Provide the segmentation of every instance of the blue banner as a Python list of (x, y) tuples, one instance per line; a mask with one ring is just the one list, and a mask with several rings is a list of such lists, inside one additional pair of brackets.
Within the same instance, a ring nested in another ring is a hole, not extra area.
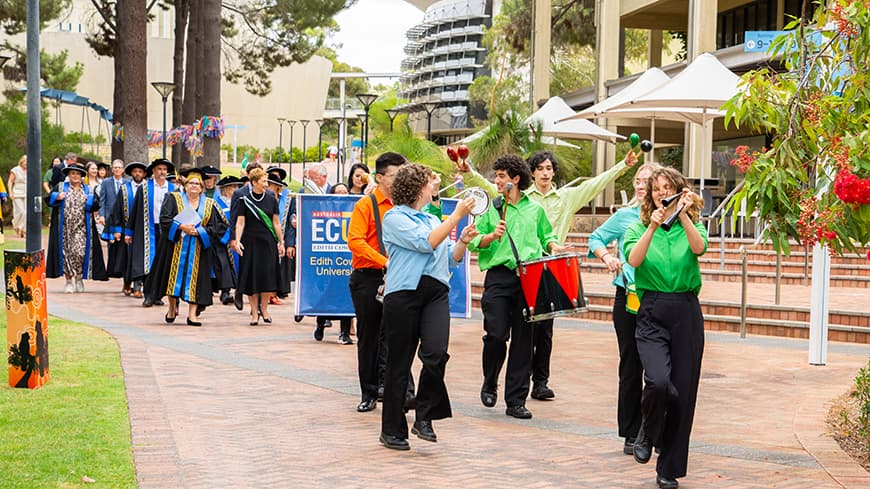
[[(300, 194), (297, 198), (297, 259), (295, 293), (295, 315), (322, 316), (354, 316), (354, 311), (348, 287), (351, 271), (351, 254), (347, 246), (347, 236), (351, 215), (359, 196), (336, 195)], [(470, 318), (471, 304), (468, 253), (459, 267), (451, 268), (450, 287), (450, 308), (452, 317)], [(442, 199), (445, 217), (454, 210), (457, 201), (452, 199)], [(447, 238), (455, 241), (469, 220), (465, 219)]]

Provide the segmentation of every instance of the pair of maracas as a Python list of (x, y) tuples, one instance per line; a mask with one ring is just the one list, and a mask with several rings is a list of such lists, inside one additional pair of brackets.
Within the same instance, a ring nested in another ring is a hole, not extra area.
[(470, 153), (468, 146), (461, 144), (456, 147), (448, 146), (446, 151), (450, 160), (457, 164), (457, 167), (460, 172), (466, 172), (470, 171), (470, 167), (467, 161), (467, 159)]
[(649, 140), (645, 140), (641, 141), (637, 133), (632, 133), (629, 137), (629, 142), (632, 149), (636, 148), (639, 144), (641, 151), (647, 153), (653, 149), (653, 144)]

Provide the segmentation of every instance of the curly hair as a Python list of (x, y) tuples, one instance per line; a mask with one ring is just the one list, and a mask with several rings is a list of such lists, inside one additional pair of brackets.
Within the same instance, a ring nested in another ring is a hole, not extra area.
[(529, 171), (529, 166), (520, 156), (513, 154), (507, 154), (496, 159), (492, 167), (494, 171), (506, 171), (511, 179), (519, 175), (518, 190), (525, 190), (531, 183), (531, 175)]
[(262, 178), (266, 177), (266, 171), (259, 167), (253, 169), (248, 171), (247, 174), (250, 182), (258, 181)]
[(394, 205), (405, 205), (410, 206), (417, 201), (424, 186), (428, 184), (430, 180), (434, 175), (431, 169), (422, 165), (414, 163), (410, 163), (401, 166), (398, 171), (393, 181), (391, 193)]
[[(652, 213), (657, 207), (653, 199), (653, 186), (660, 176), (668, 180), (675, 191), (679, 192), (684, 188), (692, 189), (691, 185), (685, 177), (680, 172), (673, 168), (669, 167), (660, 167), (653, 170), (647, 182), (647, 192), (642, 203), (640, 215), (641, 221), (648, 226), (650, 222), (650, 217)], [(685, 211), (693, 222), (698, 222), (700, 213), (703, 206), (703, 201), (700, 197), (696, 195), (693, 205)]]
[(539, 165), (548, 159), (552, 166), (554, 175), (558, 175), (558, 162), (555, 154), (549, 151), (538, 151), (528, 158), (528, 163), (530, 171), (533, 175)]

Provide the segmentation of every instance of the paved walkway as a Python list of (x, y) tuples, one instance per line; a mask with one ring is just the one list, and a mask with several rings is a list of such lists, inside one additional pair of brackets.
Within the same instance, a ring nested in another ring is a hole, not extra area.
[[(85, 294), (62, 294), (63, 280), (48, 280), (49, 310), (54, 315), (99, 326), (118, 339), (126, 378), (135, 460), (140, 488), (439, 487), (484, 487), (656, 488), (654, 462), (642, 467), (623, 454), (615, 432), (616, 377), (617, 363), (614, 333), (606, 324), (557, 319), (551, 384), (558, 398), (550, 402), (528, 401), (535, 418), (524, 422), (505, 416), (503, 401), (492, 410), (479, 403), (481, 318), (452, 321), (448, 380), (455, 418), (434, 423), (440, 440), (436, 445), (411, 437), (411, 452), (396, 452), (379, 446), (380, 409), (362, 414), (354, 412), (358, 399), (355, 347), (337, 345), (337, 327), (331, 328), (322, 344), (312, 340), (313, 318), (294, 324), (291, 304), (271, 308), (275, 324), (248, 327), (248, 316), (229, 306), (215, 306), (204, 313), (204, 328), (163, 324), (164, 308), (143, 309), (138, 301), (121, 296), (119, 282), (87, 283)], [(828, 366), (808, 366), (806, 341), (753, 336), (742, 341), (733, 334), (708, 333), (688, 474), (681, 482), (682, 488), (870, 488), (870, 475), (845, 455), (824, 431), (829, 401), (847, 390), (858, 369), (867, 364), (869, 346), (831, 343)]]

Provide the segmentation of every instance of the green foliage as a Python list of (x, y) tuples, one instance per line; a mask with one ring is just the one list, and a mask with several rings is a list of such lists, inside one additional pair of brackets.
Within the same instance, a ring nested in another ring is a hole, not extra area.
[[(594, 12), (595, 4), (593, 0), (554, 0), (552, 4), (551, 26), (553, 46), (560, 47), (572, 45), (583, 45), (590, 46), (594, 44), (595, 36), (595, 23)], [(515, 53), (528, 53), (533, 22), (532, 13), (532, 0), (504, 0), (500, 14), (510, 20), (504, 24), (504, 40)]]
[(858, 403), (858, 424), (860, 433), (867, 442), (867, 448), (870, 449), (870, 363), (869, 361), (867, 367), (860, 369), (855, 381), (856, 386), (855, 397)]
[[(3, 487), (11, 489), (42, 487), (81, 487), (84, 474), (97, 481), (89, 486), (96, 488), (136, 488), (137, 484), (133, 462), (124, 380), (117, 344), (110, 336), (98, 329), (51, 317), (49, 330), (51, 378), (48, 384), (36, 390), (0, 388), (0, 473), (4, 474)], [(0, 336), (6, 338), (6, 317), (0, 318)]]
[[(0, 142), (0, 174), (7, 175), (13, 166), (17, 165), (18, 160), (27, 150), (27, 120), (26, 113), (20, 110), (11, 102), (0, 105), (0, 134), (4, 135)], [(41, 167), (44, 172), (50, 165), (53, 157), (65, 155), (69, 151), (80, 153), (83, 148), (76, 142), (70, 142), (65, 139), (62, 128), (50, 123), (46, 112), (43, 112), (42, 123), (42, 147), (43, 161)]]
[[(84, 65), (77, 61), (71, 66), (67, 65), (69, 55), (68, 50), (64, 50), (54, 55), (40, 50), (40, 70), (41, 82), (43, 87), (75, 92), (84, 72)], [(4, 47), (19, 54), (15, 59), (16, 64), (11, 66), (8, 63), (4, 70), (7, 81), (16, 82), (24, 82), (26, 78), (26, 58), (21, 47), (13, 46), (5, 42)], [(9, 100), (22, 101), (26, 94), (17, 90), (9, 90), (4, 93)]]
[[(26, 28), (26, 24), (27, 2), (20, 0), (4, 1), (0, 2), (0, 27), (8, 36), (12, 36), (25, 32)], [(60, 16), (62, 12), (69, 8), (72, 0), (40, 0), (39, 3), (41, 25), (43, 29), (47, 24)]]
[[(482, 106), (491, 119), (527, 106), (525, 102), (527, 98), (528, 87), (525, 81), (511, 69), (510, 75), (506, 75), (501, 78), (495, 78), (488, 76), (481, 76), (476, 78), (469, 87), (469, 99), (472, 104)], [(500, 71), (507, 67), (499, 67)]]
[(96, 136), (92, 136), (91, 134), (75, 131), (65, 134), (64, 139), (66, 142), (74, 144), (106, 144), (106, 137), (102, 134), (97, 134)]
[[(773, 145), (759, 153), (743, 156), (739, 162), (745, 170), (746, 185), (731, 203), (734, 211), (745, 197), (749, 208), (757, 208), (760, 218), (769, 225), (766, 234), (776, 248), (789, 252), (788, 238), (795, 238), (808, 245), (820, 242), (827, 244), (838, 254), (846, 250), (857, 251), (856, 245), (870, 243), (870, 207), (844, 202), (834, 191), (839, 178), (848, 173), (867, 178), (870, 172), (870, 78), (865, 68), (870, 62), (870, 7), (865, 3), (836, 0), (830, 9), (818, 8), (811, 22), (795, 21), (786, 27), (792, 32), (775, 40), (768, 54), (780, 57), (789, 71), (775, 75), (765, 68), (749, 72), (742, 77), (741, 93), (727, 104), (726, 127), (730, 124), (773, 135)], [(813, 26), (825, 26), (830, 22), (837, 28), (821, 30)]]
[(496, 115), (492, 117), (489, 126), (483, 129), (483, 133), (479, 137), (468, 144), (470, 151), (470, 158), (474, 165), (482, 174), (486, 174), (490, 169), (493, 162), (499, 157), (506, 154), (517, 154), (524, 156), (544, 147), (538, 132), (533, 132), (525, 122), (525, 117), (516, 112), (508, 112), (502, 115)]

